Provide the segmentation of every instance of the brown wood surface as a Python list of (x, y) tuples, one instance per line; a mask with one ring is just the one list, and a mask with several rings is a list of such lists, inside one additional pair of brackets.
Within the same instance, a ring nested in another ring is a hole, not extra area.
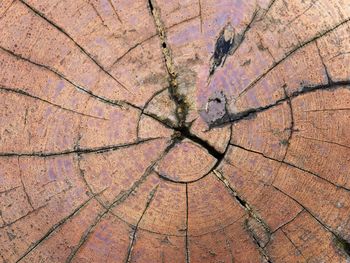
[(0, 0), (0, 262), (141, 262), (197, 263), (208, 262), (350, 262), (350, 0), (73, 0)]

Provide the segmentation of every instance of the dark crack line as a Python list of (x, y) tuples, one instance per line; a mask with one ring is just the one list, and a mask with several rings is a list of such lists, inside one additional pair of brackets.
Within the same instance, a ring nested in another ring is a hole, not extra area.
[(350, 256), (350, 242), (346, 240), (339, 236), (335, 236), (336, 246), (344, 252), (346, 253), (348, 259)]
[(286, 222), (281, 225), (271, 232), (271, 234), (275, 234), (277, 231), (281, 229), (285, 226), (291, 223), (304, 211), (305, 211), (304, 208), (300, 208), (302, 209), (292, 218)]
[(4, 221), (5, 224), (1, 226), (0, 225), (0, 229), (3, 229), (11, 226), (17, 222), (30, 215), (37, 212), (43, 208), (44, 208), (48, 205), (42, 205), (42, 206), (35, 208), (35, 209), (28, 212), (24, 215), (18, 218), (13, 221), (9, 222), (6, 222)]
[(329, 61), (333, 60), (338, 57), (341, 56), (350, 54), (350, 51), (347, 51), (343, 52), (339, 52), (335, 55), (333, 55), (333, 56), (329, 58)]
[(220, 163), (220, 161), (218, 161), (214, 164), (213, 168), (209, 169), (211, 170), (209, 171), (200, 177), (193, 180), (187, 181), (175, 180), (171, 178), (166, 175), (162, 174), (159, 172), (155, 170), (154, 172), (158, 175), (159, 178), (165, 181), (178, 184), (183, 184), (187, 185), (188, 184), (195, 183), (203, 179), (213, 172), (215, 169)]
[(246, 151), (249, 152), (261, 155), (262, 156), (267, 159), (283, 164), (284, 164), (291, 167), (311, 175), (318, 178), (319, 179), (330, 184), (339, 189), (342, 189), (349, 192), (350, 190), (350, 189), (349, 189), (345, 187), (334, 183), (315, 173), (298, 166), (297, 166), (294, 164), (282, 160), (282, 161), (268, 156), (261, 152), (256, 151), (251, 149), (246, 148), (240, 145), (230, 143), (230, 145)]
[[(162, 120), (156, 115), (148, 113), (147, 113), (143, 111), (142, 112), (138, 121), (138, 131), (139, 129), (139, 123), (141, 119), (142, 114), (143, 114), (155, 120), (161, 124), (166, 128), (171, 129), (176, 132), (175, 133), (174, 138), (179, 138), (182, 140), (186, 138), (187, 139), (199, 145), (205, 149), (206, 149), (209, 154), (215, 158), (220, 162), (223, 158), (226, 152), (226, 149), (222, 154), (221, 152), (217, 150), (205, 140), (201, 138), (190, 132), (190, 127), (183, 126), (181, 127), (175, 126), (170, 122)], [(232, 129), (231, 132), (232, 134)]]
[(203, 24), (202, 9), (202, 5), (201, 0), (198, 0), (199, 15), (200, 21), (200, 32), (203, 33)]
[[(94, 195), (94, 199), (104, 208), (107, 209), (107, 207), (99, 197), (97, 196), (96, 195), (91, 186), (88, 182), (85, 177), (85, 171), (81, 166), (81, 156), (79, 153), (77, 156), (77, 163), (80, 175), (84, 184), (85, 184), (91, 195)], [(104, 191), (108, 189), (110, 187), (107, 187)]]
[(148, 139), (139, 140), (130, 143), (122, 144), (107, 146), (92, 148), (78, 148), (71, 150), (67, 150), (59, 152), (43, 152), (21, 153), (17, 153), (13, 152), (5, 153), (0, 153), (0, 157), (10, 157), (14, 156), (19, 157), (23, 156), (30, 157), (48, 157), (65, 155), (74, 154), (83, 154), (98, 153), (102, 153), (110, 151), (113, 151), (134, 146), (145, 143), (151, 141), (161, 139), (159, 138), (146, 138)]
[(284, 26), (283, 30), (287, 27), (291, 27), (291, 24), (295, 22), (293, 21), (296, 21), (297, 20), (313, 7), (314, 7), (315, 3), (316, 3), (319, 1), (317, 0), (313, 1), (310, 2), (312, 3), (299, 14), (297, 15)]
[(109, 105), (121, 107), (127, 105), (131, 107), (136, 108), (140, 110), (138, 107), (128, 102), (124, 101), (111, 100), (102, 96), (97, 95), (90, 90), (75, 83), (64, 75), (55, 69), (54, 69), (49, 66), (35, 62), (29, 59), (24, 57), (20, 54), (18, 54), (12, 51), (0, 46), (0, 49), (5, 52), (13, 56), (18, 59), (25, 61), (41, 68), (43, 68), (51, 72), (56, 75), (60, 78), (63, 79), (69, 83), (78, 90), (81, 91), (98, 100)]
[(273, 61), (273, 63), (276, 63), (276, 59), (275, 58), (271, 52), (268, 46), (264, 46), (263, 41), (263, 40), (260, 33), (258, 32), (256, 32), (256, 34), (259, 40), (259, 43), (257, 45), (259, 49), (262, 49), (262, 51), (266, 51), (269, 55)]
[(296, 245), (289, 237), (286, 232), (282, 229), (281, 230), (281, 231), (292, 245), (298, 252), (303, 258), (305, 261), (305, 262), (309, 262), (307, 260), (301, 251)]
[(124, 53), (114, 61), (110, 67), (110, 69), (114, 67), (117, 64), (126, 56), (135, 49), (140, 46), (144, 43), (148, 41), (158, 35), (156, 34), (154, 34), (149, 37), (145, 39), (140, 42), (137, 43), (131, 47)]
[(254, 233), (252, 229), (249, 228), (247, 221), (245, 221), (245, 229), (248, 233), (249, 237), (250, 237), (257, 248), (261, 256), (265, 259), (267, 263), (272, 263), (272, 262), (269, 255), (268, 254), (265, 248), (266, 247), (262, 245), (259, 240), (255, 233)]
[[(248, 216), (253, 218), (263, 228), (265, 232), (269, 237), (269, 240), (271, 235), (271, 231), (269, 227), (264, 221), (256, 212), (249, 203), (240, 196), (221, 172), (214, 170), (214, 173), (217, 178), (225, 187), (228, 191), (230, 195), (234, 198), (243, 209)], [(246, 224), (246, 229), (249, 235), (252, 239), (254, 244), (257, 246), (260, 253), (265, 259), (267, 262), (271, 263), (270, 257), (267, 253), (265, 249), (260, 243), (255, 234), (250, 229), (248, 225), (247, 226)], [(245, 221), (246, 223), (247, 224), (247, 221)]]
[(256, 21), (259, 9), (258, 7), (253, 13), (252, 17), (251, 17), (250, 21), (245, 28), (242, 34), (240, 40), (239, 38), (238, 42), (234, 48), (231, 52), (230, 55), (233, 56), (234, 54), (242, 44), (245, 39), (246, 34), (249, 32), (252, 27), (253, 23)]
[(238, 222), (243, 219), (245, 215), (242, 216), (241, 215), (238, 219), (231, 221), (233, 222), (228, 223), (225, 225), (220, 225), (220, 227), (216, 229), (205, 232), (201, 232), (200, 234), (193, 235), (189, 235), (189, 237), (199, 237), (207, 235), (212, 233), (216, 233), (225, 229), (232, 225), (236, 224)]
[(172, 124), (163, 120), (160, 119), (157, 115), (146, 112), (149, 104), (155, 97), (163, 92), (168, 89), (167, 87), (165, 88), (163, 88), (156, 92), (147, 100), (141, 110), (141, 107), (140, 109), (141, 113), (140, 113), (137, 124), (137, 137), (139, 137), (140, 122), (143, 114), (144, 115), (147, 116), (151, 118), (159, 123), (164, 126), (164, 127), (173, 129)]
[[(218, 158), (216, 158), (217, 160), (216, 162), (210, 170), (206, 173), (200, 177), (196, 179), (189, 181), (180, 181), (172, 179), (171, 178), (164, 175), (155, 170), (154, 172), (162, 179), (169, 182), (183, 184), (188, 184), (195, 183), (203, 179), (216, 170), (224, 159), (224, 157), (229, 149), (230, 143), (228, 143), (223, 153), (219, 152), (215, 150)], [(185, 137), (180, 134), (180, 138), (177, 140), (182, 140), (185, 138), (186, 138), (190, 140), (192, 139), (190, 138)], [(230, 128), (230, 138), (232, 135), (232, 125)], [(208, 142), (204, 141), (206, 143), (204, 146), (200, 144), (200, 145), (206, 149), (205, 146), (207, 143)], [(207, 148), (208, 153), (212, 155), (214, 157), (213, 153), (209, 152)], [(197, 138), (198, 139), (202, 140), (203, 139)]]
[(192, 141), (201, 146), (208, 151), (208, 153), (218, 160), (219, 162), (224, 157), (224, 153), (222, 153), (217, 150), (211, 145), (206, 141), (195, 135), (191, 133), (189, 129), (186, 127), (182, 127), (178, 128), (175, 128), (174, 130), (180, 133), (182, 137), (186, 138)]
[(255, 116), (257, 113), (269, 110), (270, 109), (279, 105), (288, 99), (289, 98), (283, 98), (278, 100), (272, 104), (268, 104), (268, 105), (256, 108), (252, 108), (236, 113), (231, 113), (231, 114), (226, 111), (225, 115), (221, 118), (209, 124), (209, 129), (222, 126), (226, 124), (232, 124), (238, 122), (242, 120), (248, 119)]
[(67, 111), (76, 114), (86, 117), (95, 118), (95, 119), (108, 120), (108, 119), (101, 117), (91, 115), (83, 113), (67, 108), (64, 107), (54, 103), (47, 100), (31, 94), (21, 89), (6, 87), (2, 85), (0, 85), (0, 91), (8, 92), (26, 96), (40, 101), (46, 103), (50, 105), (58, 108), (64, 111)]
[(308, 110), (302, 111), (305, 112), (326, 112), (330, 111), (328, 112), (344, 111), (350, 111), (350, 108), (326, 108), (322, 109)]
[(70, 214), (66, 217), (62, 219), (48, 230), (45, 235), (42, 236), (39, 240), (32, 244), (30, 246), (28, 249), (16, 262), (20, 262), (21, 261), (30, 253), (36, 248), (44, 241), (48, 239), (54, 232), (60, 228), (68, 221), (76, 215), (79, 214), (80, 211), (87, 206), (90, 201), (96, 196), (102, 193), (103, 193), (104, 190), (92, 196), (86, 201), (81, 205), (78, 207)]
[[(175, 70), (175, 66), (171, 55), (171, 51), (168, 46), (165, 28), (160, 16), (160, 11), (156, 5), (155, 7), (155, 0), (148, 0), (149, 7), (156, 26), (159, 38), (162, 44), (162, 50), (169, 79), (169, 84), (168, 91), (169, 89), (170, 98), (175, 102), (176, 106), (176, 111), (175, 113), (178, 124), (176, 126), (171, 123), (170, 124), (165, 121), (161, 121), (156, 117), (151, 114), (153, 117), (178, 133), (180, 137), (188, 139), (198, 144), (207, 150), (209, 154), (216, 158), (220, 162), (224, 155), (218, 151), (206, 141), (195, 135), (190, 132), (190, 129), (186, 123), (186, 117), (188, 112), (189, 106), (187, 105), (186, 98), (184, 95), (178, 93), (177, 73)], [(147, 102), (144, 108), (148, 106)], [(145, 113), (143, 110), (142, 112), (144, 115)], [(148, 103), (152, 100), (150, 99)]]
[(77, 246), (73, 247), (69, 256), (67, 257), (66, 262), (67, 263), (72, 262), (77, 253), (87, 240), (93, 230), (107, 212), (109, 210), (105, 210), (104, 212), (100, 214), (96, 217), (94, 222), (86, 229), (84, 234), (82, 236)]
[(188, 221), (189, 217), (189, 206), (188, 189), (188, 184), (186, 184), (186, 189), (185, 187), (186, 195), (186, 223), (185, 240), (185, 253), (186, 263), (190, 263), (190, 257), (189, 240), (189, 231), (188, 227), (189, 227)]
[(350, 21), (350, 17), (335, 26), (326, 30), (321, 33), (316, 34), (314, 37), (304, 42), (290, 51), (286, 53), (286, 55), (281, 59), (276, 62), (266, 71), (258, 77), (250, 84), (244, 89), (240, 92), (236, 98), (237, 99), (241, 97), (243, 95), (254, 86), (258, 82), (263, 78), (270, 72), (285, 60), (290, 56), (300, 49), (301, 49), (307, 45), (319, 39), (343, 25)]
[(94, 57), (79, 44), (61, 27), (57, 25), (38, 10), (33, 7), (23, 0), (18, 0), (23, 4), (35, 14), (40, 17), (47, 22), (52, 26), (62, 33), (76, 45), (82, 53), (86, 55), (90, 60), (94, 62), (95, 65), (99, 67), (102, 71), (116, 82), (125, 90), (130, 93), (132, 93), (129, 89), (116, 78), (101, 65)]
[(96, 7), (91, 1), (92, 0), (86, 0), (87, 2), (92, 8), (100, 20), (103, 26), (107, 28), (109, 30), (111, 29), (106, 25), (104, 20), (100, 13), (98, 11)]
[(7, 13), (7, 12), (13, 5), (16, 1), (17, 0), (12, 0), (11, 4), (5, 9), (3, 13), (0, 17), (0, 21)]
[(159, 178), (165, 181), (173, 183), (182, 184), (188, 184), (195, 183), (203, 179), (213, 172), (220, 164), (224, 158), (221, 159), (216, 161), (212, 168), (206, 173), (200, 177), (190, 181), (185, 181), (175, 180), (171, 178), (166, 175), (162, 174), (155, 170), (154, 172), (158, 175)]
[[(116, 64), (120, 62), (122, 59), (139, 46), (150, 40), (155, 37), (158, 36), (158, 33), (154, 34), (153, 34), (147, 38), (137, 43), (132, 46), (125, 52), (119, 57), (115, 60), (109, 68), (109, 70)], [(198, 15), (185, 19), (177, 23), (165, 28), (167, 30), (175, 27), (179, 25), (193, 20), (199, 17), (199, 15)]]
[[(319, 219), (307, 208), (297, 200), (274, 185), (272, 185), (274, 188), (286, 196), (294, 201), (298, 204), (316, 221), (328, 232), (332, 234), (334, 238), (343, 242), (346, 247), (350, 248), (350, 242), (344, 239), (338, 234), (331, 229), (328, 225), (324, 223)], [(344, 252), (349, 256), (350, 256), (350, 253), (345, 248)]]
[(189, 18), (183, 20), (168, 27), (165, 27), (166, 30), (168, 30), (178, 26), (185, 23), (189, 22), (198, 18), (200, 19), (200, 15), (198, 14), (199, 15), (195, 15)]
[(231, 185), (225, 176), (220, 172), (216, 170), (213, 171), (218, 180), (222, 183), (229, 192), (232, 197), (234, 197), (234, 198), (245, 211), (248, 215), (254, 218), (264, 229), (267, 233), (271, 233), (271, 231), (269, 227), (259, 215), (258, 215), (247, 201), (243, 199)]
[(298, 137), (309, 140), (321, 142), (335, 145), (345, 148), (350, 149), (350, 146), (349, 146), (335, 142), (324, 140), (317, 139), (315, 138), (307, 137), (300, 135), (298, 135)]
[(24, 192), (28, 203), (33, 210), (35, 210), (34, 205), (33, 207), (33, 203), (29, 195), (28, 194), (27, 190), (24, 184), (23, 179), (22, 170), (20, 166), (20, 162), (19, 158), (21, 157), (18, 157), (17, 160), (19, 171), (19, 176), (23, 190)]
[[(173, 234), (164, 232), (164, 233), (156, 231), (151, 230), (146, 228), (143, 228), (139, 226), (139, 230), (141, 230), (149, 233), (154, 234), (171, 237), (178, 237), (183, 238), (184, 236), (180, 234)], [(127, 222), (111, 211), (110, 212), (110, 213), (118, 218), (124, 222), (132, 227), (136, 226), (134, 225), (133, 225)]]
[(7, 189), (3, 191), (0, 191), (0, 195), (6, 195), (12, 191), (13, 191), (21, 187), (19, 184), (18, 186), (12, 187), (14, 188)]
[(177, 119), (179, 128), (185, 126), (186, 118), (189, 106), (187, 105), (186, 98), (184, 95), (178, 93), (178, 88), (177, 73), (175, 69), (175, 65), (172, 56), (171, 51), (167, 42), (166, 32), (166, 28), (164, 24), (161, 19), (160, 12), (159, 8), (156, 5), (155, 0), (148, 0), (149, 7), (156, 27), (161, 44), (161, 48), (163, 55), (164, 60), (168, 75), (169, 86), (168, 88), (170, 97), (176, 105), (176, 110), (175, 115)]
[(142, 114), (147, 116), (153, 119), (154, 120), (155, 120), (161, 124), (165, 127), (170, 129), (174, 129), (173, 130), (177, 127), (175, 126), (174, 126), (171, 120), (167, 119), (162, 119), (158, 117), (160, 116), (157, 116), (157, 115), (150, 112), (147, 112), (145, 111), (141, 113), (142, 116)]
[(115, 15), (117, 19), (121, 24), (122, 22), (122, 21), (112, 1), (113, 0), (108, 0), (109, 3), (112, 8)]
[(145, 207), (136, 225), (135, 225), (133, 233), (130, 244), (128, 248), (126, 260), (126, 263), (129, 263), (131, 260), (132, 256), (132, 252), (134, 245), (134, 244), (136, 241), (136, 237), (139, 225), (143, 218), (152, 201), (153, 200), (156, 193), (159, 185), (157, 185), (150, 193)]
[[(291, 98), (288, 95), (285, 86), (282, 87), (284, 92), (285, 98), (287, 98), (287, 104), (289, 108), (290, 112), (290, 116), (291, 120), (289, 130), (289, 135), (287, 139), (287, 143), (284, 155), (282, 161), (283, 162), (284, 162), (288, 153), (288, 151), (290, 146), (290, 142), (293, 136), (293, 133), (295, 128), (294, 113), (293, 109), (292, 102)], [(282, 163), (281, 162), (280, 169), (282, 165)], [(279, 169), (278, 170), (279, 172)]]
[(265, 17), (267, 15), (270, 10), (271, 10), (273, 6), (277, 1), (278, 0), (271, 0), (271, 1), (268, 6), (268, 7), (265, 12), (264, 15)]
[(237, 113), (231, 113), (226, 112), (222, 118), (217, 120), (209, 125), (210, 129), (228, 124), (232, 124), (255, 116), (257, 113), (265, 111), (277, 106), (286, 101), (291, 100), (299, 96), (310, 93), (315, 92), (319, 90), (333, 90), (339, 88), (343, 88), (350, 85), (350, 80), (346, 80), (342, 81), (331, 82), (330, 84), (323, 84), (311, 86), (304, 86), (299, 90), (292, 93), (288, 96), (280, 99), (273, 103), (265, 106), (255, 108), (251, 108)]
[(160, 156), (153, 162), (148, 167), (143, 175), (136, 181), (133, 184), (129, 189), (125, 191), (121, 191), (112, 203), (106, 208), (104, 212), (98, 215), (95, 220), (88, 228), (84, 233), (81, 238), (78, 245), (73, 249), (71, 253), (66, 260), (66, 263), (70, 263), (87, 240), (96, 226), (102, 219), (105, 216), (110, 212), (112, 208), (117, 206), (127, 200), (129, 196), (133, 194), (145, 181), (153, 171), (154, 166), (156, 166), (158, 162), (164, 158), (164, 157), (171, 149), (175, 144), (173, 140), (166, 148)]
[(316, 39), (315, 43), (315, 47), (316, 45), (317, 51), (319, 56), (324, 69), (326, 74), (328, 84), (331, 84), (332, 82), (332, 80), (329, 74), (328, 68), (327, 67), (324, 61), (324, 59), (321, 54), (321, 51), (318, 44), (318, 42)]
[[(78, 154), (78, 165), (83, 182), (87, 187), (92, 196), (95, 192), (85, 178), (85, 173), (84, 169), (81, 168), (81, 155)], [(131, 227), (135, 227), (135, 225), (133, 225), (128, 222), (123, 218), (116, 214), (112, 211), (109, 211), (110, 215), (111, 214)], [(94, 197), (94, 198), (100, 205), (106, 209), (108, 209), (108, 206), (97, 196)], [(150, 233), (162, 235), (170, 235), (166, 233), (162, 233), (154, 231), (153, 231), (139, 227), (139, 229), (141, 229)], [(183, 237), (180, 235), (174, 235), (176, 234), (170, 236)], [(174, 146), (170, 144), (168, 148), (171, 147), (173, 147)], [(116, 170), (111, 173), (114, 174), (117, 170), (116, 168)], [(171, 149), (167, 149), (164, 151), (168, 151)], [(155, 172), (156, 174), (156, 172), (153, 168), (153, 172)], [(108, 189), (107, 187), (104, 191)], [(17, 188), (21, 186), (16, 187)], [(1, 195), (1, 191), (0, 193)]]
[(90, 235), (99, 222), (101, 221), (104, 216), (108, 214), (112, 208), (124, 202), (146, 179), (149, 175), (151, 171), (149, 168), (138, 181), (134, 182), (134, 184), (126, 191), (122, 191), (112, 203), (112, 204), (107, 207), (104, 211), (97, 216), (95, 220), (87, 229), (82, 236), (77, 246), (72, 249), (72, 251), (66, 260), (67, 263), (72, 261), (80, 249), (88, 239)]

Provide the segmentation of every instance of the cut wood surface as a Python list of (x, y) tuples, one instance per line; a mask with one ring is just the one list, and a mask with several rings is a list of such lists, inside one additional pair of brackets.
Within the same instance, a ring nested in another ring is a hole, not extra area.
[(171, 263), (234, 262), (350, 262), (350, 0), (134, 0), (0, 0), (0, 262), (119, 262)]

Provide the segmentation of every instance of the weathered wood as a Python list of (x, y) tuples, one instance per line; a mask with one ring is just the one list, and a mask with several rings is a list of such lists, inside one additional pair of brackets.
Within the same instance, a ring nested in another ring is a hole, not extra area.
[(297, 262), (350, 262), (350, 3), (346, 0), (261, 0), (251, 1), (229, 0), (181, 0), (177, 1), (153, 0), (125, 1), (117, 0), (0, 0), (0, 262)]

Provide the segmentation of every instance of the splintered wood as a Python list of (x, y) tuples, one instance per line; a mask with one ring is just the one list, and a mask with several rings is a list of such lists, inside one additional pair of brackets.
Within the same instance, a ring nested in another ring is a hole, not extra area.
[(0, 0), (0, 263), (25, 262), (126, 262), (152, 263), (257, 262), (350, 262), (350, 2), (346, 0), (218, 0), (134, 0)]

